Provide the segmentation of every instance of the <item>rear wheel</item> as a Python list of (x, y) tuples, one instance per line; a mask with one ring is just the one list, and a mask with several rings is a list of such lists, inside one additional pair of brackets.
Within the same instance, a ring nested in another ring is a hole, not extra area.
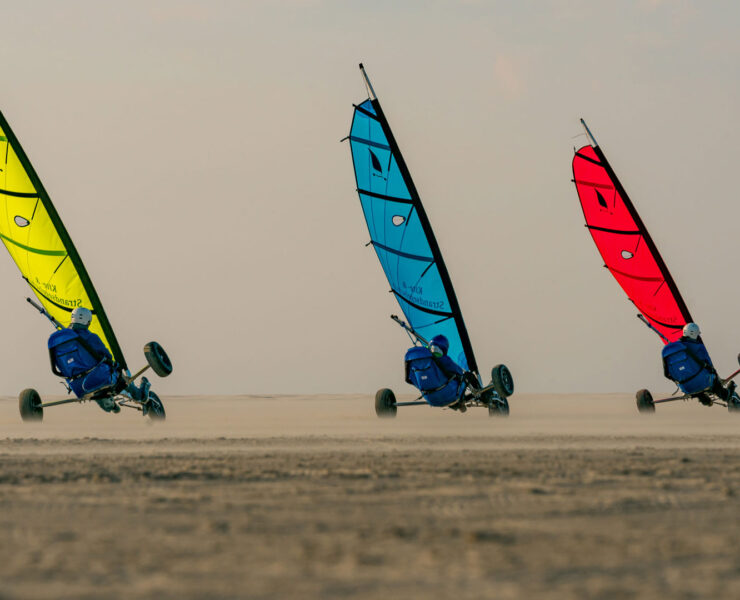
[(171, 361), (161, 345), (154, 341), (147, 343), (144, 347), (144, 352), (147, 362), (155, 373), (161, 377), (166, 377), (172, 373), (173, 367)]
[(502, 364), (494, 366), (491, 372), (491, 378), (494, 388), (499, 396), (508, 398), (514, 394), (514, 385), (513, 378), (508, 368)]
[(161, 421), (165, 420), (166, 416), (165, 410), (162, 402), (156, 394), (150, 391), (149, 394), (149, 399), (147, 403), (147, 414), (151, 420), (157, 421)]
[(392, 390), (384, 388), (377, 391), (375, 398), (375, 411), (377, 416), (381, 418), (395, 418), (397, 411), (396, 399)]
[(646, 389), (641, 389), (636, 394), (636, 402), (639, 413), (655, 413), (655, 405), (651, 393)]
[(37, 391), (33, 389), (24, 389), (19, 396), (19, 408), (22, 420), (27, 422), (34, 421), (40, 422), (43, 418), (43, 409), (41, 406), (41, 399)]
[(506, 397), (501, 397), (497, 398), (492, 398), (488, 406), (488, 411), (489, 417), (508, 417), (510, 412), (509, 405), (508, 401)]

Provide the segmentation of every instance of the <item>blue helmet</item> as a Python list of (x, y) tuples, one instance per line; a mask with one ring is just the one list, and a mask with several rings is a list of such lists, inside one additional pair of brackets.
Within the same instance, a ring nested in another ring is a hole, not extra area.
[(440, 334), (432, 338), (430, 342), (430, 349), (433, 355), (438, 356), (443, 356), (447, 354), (449, 347), (449, 342), (446, 336)]

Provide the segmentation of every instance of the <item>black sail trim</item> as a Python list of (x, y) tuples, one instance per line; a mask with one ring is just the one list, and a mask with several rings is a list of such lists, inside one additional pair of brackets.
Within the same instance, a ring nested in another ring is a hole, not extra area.
[[(447, 295), (452, 315), (458, 328), (469, 371), (478, 372), (477, 364), (470, 339), (464, 322), (462, 314), (450, 277), (435, 236), (408, 168), (379, 102), (377, 98), (370, 101), (378, 117), (379, 122), (387, 139), (399, 170), (407, 186), (421, 225), (427, 237), (442, 283)], [(443, 316), (448, 313), (438, 313)], [(421, 310), (430, 311), (422, 307)]]
[(372, 119), (376, 121), (379, 121), (378, 117), (360, 106), (356, 105), (353, 105), (357, 111)]
[(611, 233), (623, 235), (642, 235), (642, 232), (638, 230), (621, 230), (594, 226), (586, 224), (585, 226), (590, 230), (594, 230)]
[(596, 165), (599, 166), (604, 166), (599, 162), (578, 152), (574, 153), (580, 158), (586, 161)]
[(374, 192), (367, 190), (359, 189), (358, 187), (357, 192), (360, 194), (375, 198), (396, 202), (407, 204), (414, 204), (414, 201), (412, 199), (408, 199), (391, 196)]
[(92, 305), (92, 309), (99, 321), (102, 329), (111, 347), (112, 354), (116, 361), (124, 370), (128, 368), (122, 351), (93, 284), (77, 250), (59, 215), (35, 170), (18, 140), (1, 111), (0, 112), (0, 126), (4, 131), (10, 146), (12, 146), (21, 164), (25, 169), (38, 196), (43, 202), (48, 215), (61, 239), (86, 291)]
[(0, 189), (0, 195), (5, 195), (13, 197), (28, 198), (38, 198), (38, 193), (32, 193), (16, 192), (4, 189)]
[(391, 248), (387, 246), (371, 240), (370, 242), (373, 246), (395, 255), (413, 260), (424, 262), (434, 263), (434, 258), (417, 255), (404, 252)]

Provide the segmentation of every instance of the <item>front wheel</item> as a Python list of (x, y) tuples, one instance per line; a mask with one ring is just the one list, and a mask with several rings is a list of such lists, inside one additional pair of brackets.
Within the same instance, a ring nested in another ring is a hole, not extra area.
[(34, 421), (39, 422), (43, 420), (43, 409), (41, 406), (41, 399), (37, 391), (33, 389), (24, 389), (19, 396), (19, 408), (22, 420), (25, 422), (30, 422)]
[(156, 394), (150, 391), (149, 394), (149, 398), (147, 402), (147, 414), (152, 421), (161, 421), (165, 420), (166, 416), (165, 410), (162, 402)]
[(641, 413), (647, 414), (655, 412), (655, 405), (651, 393), (646, 389), (641, 389), (636, 394), (636, 402), (638, 410)]
[(391, 389), (384, 388), (377, 391), (375, 398), (375, 409), (376, 415), (380, 418), (395, 418), (397, 413), (396, 397)]
[(514, 385), (513, 378), (508, 368), (502, 364), (494, 366), (491, 372), (491, 378), (494, 388), (499, 396), (508, 398), (514, 394)]
[(147, 343), (144, 347), (144, 352), (147, 362), (155, 373), (161, 377), (166, 377), (171, 374), (173, 370), (173, 366), (167, 354), (159, 343), (154, 341)]
[(733, 392), (730, 397), (727, 403), (727, 408), (730, 413), (740, 413), (740, 398), (737, 394)]
[(508, 417), (510, 412), (508, 400), (506, 397), (500, 397), (498, 398), (492, 398), (488, 405), (488, 411), (489, 417)]

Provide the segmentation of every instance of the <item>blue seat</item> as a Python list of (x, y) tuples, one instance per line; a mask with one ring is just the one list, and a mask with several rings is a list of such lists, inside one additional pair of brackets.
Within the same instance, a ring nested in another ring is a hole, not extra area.
[[(668, 377), (677, 383), (683, 394), (697, 394), (711, 389), (715, 383), (716, 375), (713, 370), (707, 367), (705, 363), (712, 364), (708, 361), (698, 362), (689, 350), (687, 344), (681, 341), (677, 341), (664, 346), (662, 356), (665, 370)], [(705, 350), (702, 345), (701, 350)]]
[(115, 387), (118, 382), (120, 375), (119, 371), (109, 362), (94, 356), (84, 345), (75, 331), (70, 329), (62, 329), (52, 334), (48, 341), (48, 345), (53, 373), (65, 378), (69, 386), (78, 398), (82, 397), (103, 389)]
[(465, 383), (458, 377), (450, 377), (445, 374), (436, 363), (429, 349), (425, 347), (416, 346), (409, 349), (405, 354), (406, 381), (416, 387), (421, 393), (423, 397), (430, 405), (438, 407), (447, 406), (459, 400), (465, 390)]

